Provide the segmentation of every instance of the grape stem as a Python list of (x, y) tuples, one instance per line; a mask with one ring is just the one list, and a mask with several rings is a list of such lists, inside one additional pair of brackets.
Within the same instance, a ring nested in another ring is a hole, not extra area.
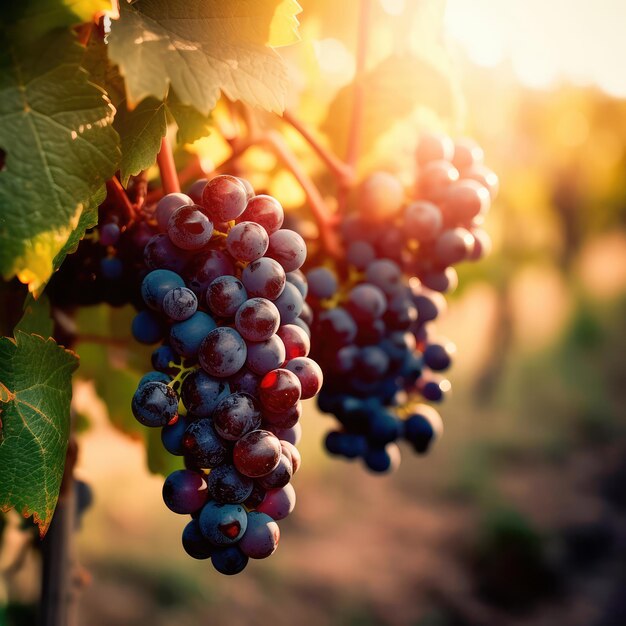
[(166, 134), (162, 139), (161, 148), (157, 156), (157, 162), (160, 174), (163, 192), (164, 195), (172, 193), (180, 192), (180, 185), (176, 170), (173, 152)]
[(338, 180), (341, 186), (350, 187), (354, 182), (355, 175), (354, 168), (350, 166), (346, 163), (320, 142), (304, 124), (294, 114), (286, 109), (283, 114), (283, 120), (289, 124), (298, 131), (326, 165), (331, 172)]
[(303, 190), (320, 231), (323, 246), (332, 257), (337, 259), (342, 257), (342, 248), (336, 228), (337, 221), (335, 216), (331, 214), (326, 203), (316, 185), (304, 170), (280, 133), (276, 131), (268, 131), (265, 137), (265, 143), (269, 145), (284, 165), (293, 175)]
[(128, 197), (118, 178), (114, 176), (113, 178), (109, 179), (106, 183), (107, 192), (115, 198), (123, 209), (129, 223), (134, 221), (137, 216), (135, 208)]

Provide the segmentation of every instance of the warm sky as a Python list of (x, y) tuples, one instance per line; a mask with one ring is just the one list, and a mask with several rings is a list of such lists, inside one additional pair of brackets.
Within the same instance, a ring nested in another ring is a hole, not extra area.
[[(519, 80), (528, 87), (545, 88), (564, 80), (580, 84), (595, 84), (610, 95), (626, 99), (626, 0), (448, 0), (446, 12), (446, 34), (475, 63), (485, 66), (494, 66), (504, 63), (510, 64)], [(394, 0), (398, 4), (417, 0)]]

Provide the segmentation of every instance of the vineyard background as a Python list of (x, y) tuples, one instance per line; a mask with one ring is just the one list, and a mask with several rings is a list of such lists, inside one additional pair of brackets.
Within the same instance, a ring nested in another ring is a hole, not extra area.
[[(466, 113), (465, 129), (480, 141), (501, 182), (501, 195), (486, 226), (495, 240), (493, 256), (473, 267), (461, 267), (461, 285), (438, 329), (457, 343), (459, 356), (451, 373), (455, 391), (443, 408), (445, 437), (425, 459), (406, 455), (395, 478), (371, 476), (359, 466), (327, 458), (320, 443), (330, 423), (309, 401), (304, 415), (303, 466), (297, 478), (298, 502), (295, 513), (282, 524), (281, 547), (271, 561), (251, 567), (236, 579), (221, 578), (202, 562), (192, 562), (180, 549), (178, 536), (184, 522), (161, 506), (162, 479), (147, 472), (144, 447), (114, 430), (91, 381), (105, 357), (114, 366), (124, 359), (124, 347), (78, 344), (82, 362), (75, 388), (75, 407), (92, 425), (81, 437), (76, 475), (93, 486), (95, 501), (84, 517), (78, 539), (81, 620), (94, 626), (189, 624), (297, 624), (471, 626), (611, 626), (626, 623), (626, 527), (623, 520), (626, 504), (626, 367), (626, 105), (596, 88), (565, 84), (535, 91), (520, 84), (507, 64), (481, 69), (457, 49), (455, 61)], [(325, 53), (341, 68), (342, 50), (350, 50), (351, 15), (333, 21), (330, 8), (314, 10), (302, 1), (301, 43), (283, 52), (294, 65), (311, 62), (302, 51), (315, 51), (322, 69), (297, 109), (304, 120), (318, 126), (345, 75), (324, 73)], [(255, 149), (241, 161), (242, 172), (294, 210), (303, 202), (299, 188), (263, 151)], [(11, 601), (0, 624), (29, 624), (38, 590), (35, 561), (6, 576), (4, 594)], [(426, 112), (392, 126), (372, 152), (371, 163), (392, 152), (395, 161), (405, 158), (429, 118)], [(82, 313), (83, 326), (128, 328), (131, 310), (115, 310), (111, 321), (101, 309)], [(7, 516), (2, 557), (10, 564), (20, 548), (15, 516)], [(286, 137), (325, 190), (315, 160), (294, 131), (285, 130)], [(195, 147), (203, 159), (221, 160), (228, 148), (215, 134)], [(345, 43), (344, 48), (309, 45), (320, 31)], [(132, 383), (115, 389), (119, 412), (132, 395)], [(374, 31), (374, 54), (390, 44), (382, 29)], [(338, 32), (328, 33), (328, 24), (342, 24)]]

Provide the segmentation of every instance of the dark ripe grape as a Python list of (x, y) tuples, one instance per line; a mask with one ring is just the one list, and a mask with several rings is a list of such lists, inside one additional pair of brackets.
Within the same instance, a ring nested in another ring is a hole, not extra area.
[(189, 204), (195, 204), (202, 205), (202, 194), (206, 185), (208, 182), (208, 178), (202, 178), (197, 180), (188, 188), (186, 193), (190, 198), (192, 202), (187, 203)]
[(246, 340), (254, 342), (259, 342), (267, 340), (276, 333), (280, 325), (280, 314), (278, 309), (274, 303), (264, 298), (251, 298), (242, 304), (236, 312), (235, 319), (235, 327)]
[(268, 474), (278, 465), (281, 454), (280, 440), (273, 434), (266, 430), (255, 430), (245, 435), (235, 443), (233, 450), (233, 457), (234, 465), (240, 473), (251, 478), (257, 478)]
[(253, 480), (239, 473), (232, 464), (225, 464), (211, 470), (207, 480), (208, 487), (210, 495), (216, 502), (223, 503), (237, 504), (245, 501), (251, 494), (253, 487)]
[(435, 204), (425, 201), (417, 201), (406, 207), (404, 214), (404, 227), (409, 238), (414, 238), (421, 242), (428, 242), (434, 240), (441, 230), (443, 225), (443, 218), (440, 210)]
[(437, 344), (431, 344), (427, 346), (423, 354), (424, 365), (434, 371), (444, 371), (450, 367), (452, 360), (451, 356), (455, 350), (455, 346), (450, 343), (445, 345)]
[(357, 335), (357, 327), (356, 323), (349, 313), (341, 307), (329, 309), (320, 314), (319, 319), (319, 328), (318, 330), (319, 336), (324, 338), (324, 341), (328, 341), (334, 345), (345, 345), (351, 343)]
[(437, 259), (441, 265), (446, 266), (455, 264), (468, 258), (473, 248), (474, 240), (470, 232), (463, 228), (458, 227), (454, 229), (444, 231), (438, 238), (435, 244), (435, 254)]
[(299, 378), (292, 371), (285, 369), (276, 369), (267, 373), (261, 380), (259, 387), (259, 394), (262, 406), (269, 411), (276, 413), (286, 411), (295, 405), (301, 397), (302, 389)]
[(294, 445), (287, 441), (281, 440), (281, 446), (282, 454), (288, 457), (291, 462), (292, 466), (293, 474), (297, 472), (301, 465), (301, 456), (299, 451)]
[(281, 453), (278, 465), (268, 474), (258, 479), (259, 484), (264, 488), (268, 490), (281, 488), (290, 482), (293, 475), (293, 470), (290, 458)]
[(371, 224), (363, 219), (359, 214), (354, 213), (346, 216), (342, 219), (340, 226), (340, 231), (345, 242), (358, 241), (364, 241), (374, 245), (375, 241), (379, 235), (379, 229), (373, 229)]
[(356, 360), (359, 353), (359, 348), (355, 345), (348, 345), (339, 349), (335, 354), (332, 367), (337, 373), (347, 373), (353, 370), (355, 366)]
[(330, 270), (324, 267), (320, 267), (310, 270), (306, 275), (307, 280), (309, 287), (309, 293), (314, 297), (320, 299), (326, 299), (334, 296), (338, 288), (338, 281), (336, 275)]
[(388, 259), (404, 265), (405, 258), (411, 257), (407, 249), (407, 237), (404, 229), (397, 228), (393, 228), (388, 230), (384, 230), (376, 242), (375, 248), (378, 257)]
[(237, 545), (227, 547), (215, 550), (211, 557), (212, 564), (215, 569), (222, 574), (229, 575), (236, 575), (245, 569), (249, 560), (248, 556), (244, 554)]
[(154, 350), (151, 356), (151, 362), (153, 369), (169, 374), (175, 374), (178, 368), (171, 365), (172, 363), (175, 365), (180, 365), (180, 358), (169, 345), (163, 345)]
[(428, 405), (418, 405), (410, 416), (406, 419), (404, 427), (404, 436), (406, 440), (412, 444), (417, 453), (426, 453), (434, 441), (440, 437), (443, 430), (443, 425), (438, 412)]
[(368, 469), (376, 473), (391, 473), (396, 471), (400, 463), (400, 451), (397, 445), (393, 443), (389, 443), (383, 448), (371, 448), (364, 456), (364, 461)]
[(311, 359), (306, 357), (299, 357), (289, 361), (284, 367), (295, 374), (300, 382), (301, 386), (301, 399), (307, 399), (315, 396), (321, 388), (323, 381), (323, 374), (321, 369), (317, 363)]
[(492, 246), (491, 238), (489, 236), (487, 232), (482, 229), (477, 228), (470, 231), (474, 239), (474, 244), (468, 258), (469, 260), (474, 261), (479, 260), (490, 253)]
[(287, 282), (283, 291), (274, 302), (280, 314), (280, 324), (287, 324), (291, 323), (299, 316), (303, 309), (304, 305), (304, 301), (301, 293), (295, 285)]
[(266, 494), (266, 490), (261, 487), (258, 482), (254, 481), (253, 489), (249, 497), (244, 501), (244, 505), (248, 510), (256, 508), (263, 500)]
[(238, 545), (240, 549), (246, 556), (256, 559), (263, 559), (269, 557), (277, 549), (280, 537), (280, 530), (278, 525), (271, 517), (266, 514), (251, 510), (248, 514), (248, 522), (246, 531)]
[(159, 317), (151, 311), (147, 310), (142, 310), (134, 318), (132, 322), (131, 331), (134, 338), (139, 342), (145, 344), (152, 344), (156, 343), (162, 339), (165, 333), (165, 327)]
[(236, 392), (224, 398), (215, 409), (212, 415), (215, 429), (218, 434), (225, 439), (231, 441), (236, 441), (249, 432), (258, 428), (261, 423), (261, 412), (257, 401), (251, 394), (240, 392)]
[(236, 219), (244, 212), (247, 202), (247, 193), (246, 189), (240, 180), (233, 176), (227, 175), (219, 175), (209, 181), (205, 187), (202, 194), (202, 204), (205, 213), (213, 223), (220, 222), (225, 222)]
[(157, 204), (155, 210), (155, 215), (158, 225), (160, 231), (165, 232), (167, 229), (169, 220), (172, 215), (179, 207), (193, 205), (194, 201), (190, 196), (182, 193), (170, 193), (161, 198)]
[(181, 395), (182, 401), (187, 411), (198, 417), (209, 417), (221, 401), (230, 394), (230, 388), (227, 382), (213, 378), (208, 375), (202, 370), (198, 369), (186, 376), (181, 387)]
[(454, 291), (458, 284), (458, 277), (454, 268), (449, 267), (442, 271), (434, 271), (428, 272), (420, 276), (420, 278), (424, 286), (435, 291), (442, 293), (450, 293)]
[(201, 311), (197, 311), (189, 319), (173, 324), (170, 330), (170, 341), (173, 348), (182, 356), (189, 358), (195, 358), (205, 337), (216, 328), (216, 323), (210, 316)]
[(270, 371), (280, 367), (285, 362), (286, 354), (285, 348), (279, 336), (273, 335), (268, 340), (261, 342), (251, 342), (247, 344), (246, 368), (262, 377)]
[(367, 281), (380, 288), (384, 293), (389, 295), (397, 291), (398, 287), (402, 285), (402, 272), (399, 266), (395, 262), (385, 259), (379, 259), (374, 261), (367, 267), (366, 274)]
[(267, 257), (272, 258), (279, 262), (286, 272), (290, 272), (300, 268), (306, 259), (307, 249), (303, 238), (296, 231), (285, 229), (280, 229), (269, 236), (269, 246), (267, 252)]
[(295, 490), (291, 484), (288, 484), (279, 489), (275, 489), (268, 491), (263, 501), (257, 508), (257, 512), (265, 513), (276, 521), (286, 518), (295, 508), (296, 500)]
[(193, 260), (185, 269), (185, 275), (188, 285), (196, 294), (200, 300), (204, 298), (207, 290), (211, 283), (219, 277), (227, 275), (234, 275), (235, 271), (235, 267), (231, 258), (226, 254), (217, 250), (209, 250), (204, 252)]
[(246, 361), (247, 349), (245, 341), (236, 330), (228, 327), (220, 327), (213, 330), (205, 337), (200, 346), (198, 353), (199, 362), (203, 369), (211, 375), (221, 378), (232, 376), (242, 368)]
[(296, 423), (293, 427), (287, 428), (282, 428), (268, 424), (265, 429), (273, 433), (282, 441), (287, 441), (294, 445), (298, 445), (302, 436), (302, 427), (300, 423)]
[(358, 212), (367, 219), (378, 221), (390, 218), (397, 214), (404, 201), (404, 189), (399, 179), (387, 172), (375, 172), (367, 177), (361, 184), (358, 195)]
[(197, 511), (204, 505), (207, 500), (208, 496), (207, 484), (203, 474), (190, 470), (185, 469), (181, 470), (177, 470), (168, 475), (163, 486), (163, 499), (167, 507), (172, 511), (179, 514), (188, 514)]
[(286, 280), (297, 288), (301, 294), (303, 298), (306, 298), (308, 291), (308, 286), (306, 278), (303, 272), (299, 269), (286, 273)]
[(439, 381), (424, 381), (420, 386), (420, 391), (424, 398), (432, 402), (441, 402), (444, 398), (445, 394), (450, 390), (451, 386), (449, 381), (444, 379)]
[(145, 426), (154, 427), (164, 426), (173, 421), (177, 417), (178, 403), (178, 396), (174, 390), (163, 382), (155, 381), (151, 382), (147, 382), (137, 389), (133, 397), (131, 406), (133, 414), (137, 420)]
[(459, 172), (450, 162), (441, 160), (427, 163), (420, 171), (418, 179), (418, 193), (420, 198), (433, 202), (439, 202), (444, 198), (451, 184), (455, 182), (459, 179)]
[(373, 382), (381, 379), (387, 371), (390, 365), (390, 361), (388, 356), (383, 349), (376, 345), (363, 347), (360, 351), (356, 361), (355, 373), (362, 379), (366, 381)]
[(185, 457), (190, 459), (197, 467), (206, 468), (215, 468), (222, 464), (228, 456), (228, 451), (224, 443), (217, 434), (213, 426), (212, 420), (208, 418), (203, 418), (190, 424), (187, 428), (183, 437), (183, 447)]
[(397, 331), (390, 334), (379, 346), (389, 357), (390, 363), (389, 367), (392, 369), (398, 368), (404, 364), (409, 356), (416, 350), (416, 341), (414, 335), (409, 332), (403, 332)]
[(201, 512), (198, 520), (201, 532), (214, 546), (225, 546), (236, 543), (241, 539), (247, 527), (247, 515), (243, 507), (238, 504), (221, 504), (210, 500), (203, 508)]
[(262, 226), (254, 222), (240, 222), (233, 227), (229, 232), (226, 239), (226, 248), (233, 258), (242, 262), (250, 262), (262, 258), (268, 249), (269, 239), (267, 232)]
[(346, 457), (351, 459), (361, 457), (367, 453), (368, 445), (365, 436), (357, 434), (351, 433), (332, 431), (327, 434), (324, 444), (326, 449), (329, 453)]
[(231, 389), (235, 392), (247, 393), (255, 397), (258, 395), (258, 387), (260, 383), (260, 377), (244, 367), (239, 372), (229, 379)]
[(235, 221), (239, 222), (248, 221), (260, 224), (266, 231), (270, 235), (279, 230), (283, 224), (284, 218), (284, 212), (280, 203), (274, 198), (270, 196), (261, 194), (256, 196), (248, 201), (244, 213)]
[(255, 192), (253, 187), (251, 183), (246, 179), (241, 177), (237, 177), (240, 182), (244, 187), (246, 191), (246, 198), (248, 202), (251, 198), (255, 197)]
[(376, 257), (376, 253), (374, 248), (370, 243), (362, 241), (356, 241), (349, 244), (346, 255), (347, 262), (360, 270), (364, 270)]
[(298, 401), (295, 405), (286, 411), (276, 413), (266, 410), (263, 411), (263, 420), (264, 424), (281, 428), (291, 428), (297, 424), (302, 414), (302, 403)]
[(175, 456), (182, 456), (184, 452), (183, 447), (183, 437), (186, 429), (190, 422), (190, 420), (185, 416), (180, 415), (174, 424), (164, 426), (161, 431), (161, 440), (165, 449), (171, 454)]
[(482, 164), (484, 159), (484, 152), (478, 143), (474, 139), (463, 137), (454, 141), (454, 154), (452, 160), (453, 165), (460, 171), (463, 171), (477, 164)]
[(374, 447), (379, 447), (396, 440), (399, 436), (401, 431), (401, 423), (393, 414), (383, 409), (379, 409), (368, 413), (368, 419), (367, 438), (369, 443)]
[(170, 290), (178, 288), (184, 288), (185, 284), (182, 278), (176, 273), (169, 270), (158, 269), (150, 272), (145, 276), (142, 282), (141, 289), (142, 298), (147, 306), (152, 309), (157, 311), (161, 310), (164, 297)]
[(421, 324), (434, 320), (446, 310), (446, 302), (444, 297), (439, 293), (434, 291), (428, 292), (422, 291), (421, 286), (414, 288), (412, 298), (418, 312), (418, 322)]
[(171, 381), (171, 377), (165, 373), (157, 371), (152, 371), (145, 374), (139, 381), (138, 386), (139, 387), (148, 382), (155, 382), (153, 381), (163, 382), (167, 384)]
[(209, 558), (215, 550), (213, 546), (201, 532), (199, 524), (196, 519), (192, 519), (185, 527), (182, 534), (182, 544), (184, 549), (192, 558), (199, 559), (205, 559)]
[(121, 231), (119, 225), (114, 222), (109, 222), (104, 224), (99, 227), (99, 240), (101, 245), (106, 246), (112, 246), (116, 244), (119, 240)]
[(483, 164), (475, 164), (463, 171), (463, 180), (469, 179), (474, 180), (486, 187), (489, 192), (492, 201), (496, 198), (499, 190), (499, 180), (497, 174)]
[(288, 361), (297, 357), (304, 357), (308, 356), (310, 349), (310, 338), (303, 329), (296, 325), (292, 324), (287, 324), (279, 327), (277, 333), (278, 337), (282, 340), (285, 350), (285, 360)]
[(373, 284), (362, 283), (349, 290), (346, 307), (357, 323), (371, 321), (382, 316), (387, 307), (387, 303), (385, 295), (381, 289)]
[(189, 318), (196, 312), (198, 304), (197, 298), (193, 291), (185, 287), (173, 289), (166, 293), (162, 305), (163, 311), (167, 317), (175, 321), (183, 321)]
[(124, 272), (124, 263), (118, 258), (113, 256), (101, 259), (100, 264), (100, 270), (103, 279), (112, 281), (120, 279)]
[(242, 281), (250, 297), (260, 297), (275, 300), (283, 291), (286, 281), (285, 272), (282, 266), (276, 260), (266, 257), (264, 257), (249, 264), (242, 272)]
[(490, 206), (490, 198), (488, 189), (480, 183), (473, 180), (465, 179), (457, 182), (449, 188), (444, 204), (444, 211), (447, 219), (452, 223), (468, 223), (477, 216), (486, 214)]
[(144, 260), (147, 267), (153, 270), (164, 269), (179, 272), (183, 270), (189, 258), (187, 253), (176, 247), (165, 233), (161, 233), (152, 237), (145, 246), (144, 251)]
[(451, 138), (446, 135), (438, 133), (425, 133), (420, 136), (416, 151), (416, 158), (419, 165), (425, 165), (427, 162), (440, 160), (451, 161), (453, 157), (455, 148), (454, 143)]
[(387, 305), (387, 310), (383, 318), (388, 329), (393, 330), (407, 330), (418, 318), (418, 312), (412, 301), (411, 297), (408, 293), (398, 293), (391, 297)]
[(192, 205), (179, 207), (170, 217), (168, 222), (167, 233), (171, 241), (179, 248), (190, 251), (195, 251), (205, 246), (211, 239), (213, 232), (213, 224), (201, 210), (200, 205)]
[(236, 313), (238, 308), (247, 300), (247, 294), (242, 282), (233, 276), (226, 275), (216, 278), (209, 286), (206, 293), (206, 300), (211, 312), (220, 317), (232, 317)]

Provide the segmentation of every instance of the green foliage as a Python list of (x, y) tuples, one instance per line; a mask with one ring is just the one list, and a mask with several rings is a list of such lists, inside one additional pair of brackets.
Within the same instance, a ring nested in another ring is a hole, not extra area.
[(55, 341), (17, 331), (14, 339), (0, 338), (0, 401), (2, 426), (0, 448), (0, 510), (5, 511), (15, 507), (23, 516), (33, 516), (42, 536), (46, 533), (54, 512), (62, 479), (69, 434), (69, 411), (71, 396), (71, 376), (78, 363), (74, 354), (57, 345)]
[[(235, 0), (227, 3), (177, 0), (138, 0), (132, 4), (120, 2), (120, 20), (113, 23), (109, 40), (111, 60), (119, 65), (121, 73), (125, 77), (129, 103), (133, 105), (150, 96), (163, 100), (172, 86), (183, 104), (192, 105), (207, 116), (214, 107), (221, 91), (230, 98), (272, 111), (282, 112), (288, 82), (287, 71), (282, 60), (267, 44), (270, 40), (270, 30), (276, 9), (283, 4), (280, 0), (249, 1)], [(296, 2), (290, 2), (287, 10), (295, 14), (299, 8)]]
[(111, 124), (114, 111), (104, 93), (90, 82), (88, 74), (80, 65), (83, 50), (69, 33), (52, 33), (42, 41), (26, 56), (5, 38), (0, 48), (0, 145), (6, 153), (5, 168), (0, 174), (0, 219), (3, 225), (0, 235), (0, 272), (7, 278), (17, 274), (21, 281), (29, 284), (30, 291), (38, 291), (52, 273), (57, 255), (62, 254), (70, 237), (82, 237), (87, 223), (93, 225), (93, 218), (84, 217), (95, 195), (114, 172), (119, 158), (118, 136)]
[(37, 334), (44, 338), (52, 337), (54, 325), (50, 315), (50, 304), (46, 295), (41, 296), (37, 301), (30, 295), (29, 295), (24, 306), (24, 315), (15, 328), (15, 331), (20, 331), (27, 334)]

